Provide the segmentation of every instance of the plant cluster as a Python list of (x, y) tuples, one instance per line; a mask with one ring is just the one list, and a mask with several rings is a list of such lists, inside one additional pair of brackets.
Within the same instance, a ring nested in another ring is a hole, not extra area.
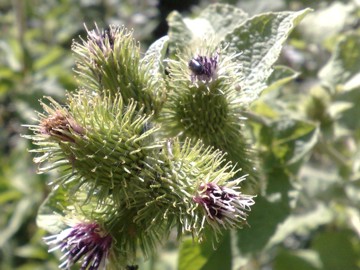
[[(76, 92), (68, 94), (65, 106), (48, 97), (49, 104), (42, 103), (44, 113), (39, 113), (38, 124), (29, 127), (34, 133), (30, 138), (38, 147), (32, 151), (38, 154), (35, 160), (41, 173), (56, 169), (60, 172), (60, 177), (52, 181), (53, 190), (40, 210), (40, 214), (54, 212), (58, 221), (49, 228), (48, 223), (43, 220), (39, 225), (49, 230), (62, 230), (57, 234), (46, 239), (48, 243), (66, 252), (61, 267), (68, 267), (80, 260), (84, 269), (97, 269), (106, 264), (109, 269), (135, 264), (139, 249), (146, 257), (152, 254), (173, 228), (177, 230), (178, 238), (189, 232), (197, 242), (204, 239), (204, 230), (208, 227), (217, 240), (223, 229), (242, 227), (254, 202), (252, 195), (246, 195), (240, 192), (240, 183), (248, 177), (251, 183), (247, 188), (248, 192), (258, 190), (260, 176), (257, 170), (255, 151), (249, 146), (243, 113), (252, 101), (260, 94), (264, 87), (254, 85), (245, 67), (246, 63), (251, 64), (251, 52), (246, 50), (236, 37), (242, 24), (235, 22), (235, 15), (246, 16), (242, 11), (231, 6), (215, 5), (204, 11), (202, 20), (211, 23), (212, 15), (232, 14), (226, 31), (216, 34), (205, 27), (201, 34), (185, 33), (183, 21), (176, 12), (170, 19), (171, 30), (169, 35), (155, 42), (141, 58), (139, 44), (134, 40), (132, 32), (123, 27), (111, 25), (108, 29), (101, 30), (96, 26), (94, 30), (87, 30), (87, 38), (73, 44), (73, 49), (77, 58), (76, 72), (80, 86)], [(281, 14), (288, 23), (285, 29), (289, 32), (304, 12)], [(279, 53), (286, 34), (274, 49)], [(177, 42), (181, 34), (187, 37), (186, 43)], [(265, 77), (272, 63), (262, 69)]]
[[(71, 268), (77, 263), (81, 269), (138, 269), (147, 269), (139, 258), (153, 258), (160, 245), (170, 238), (180, 242), (178, 269), (257, 269), (269, 267), (278, 270), (294, 269), (298, 270), (357, 269), (359, 265), (359, 175), (358, 134), (359, 126), (354, 116), (358, 115), (360, 55), (359, 51), (358, 8), (354, 0), (347, 3), (332, 3), (312, 13), (307, 9), (295, 12), (270, 12), (251, 15), (231, 5), (215, 4), (198, 11), (197, 17), (189, 18), (173, 11), (168, 18), (169, 34), (155, 42), (142, 54), (135, 32), (127, 30), (124, 26), (111, 25), (106, 29), (86, 29), (87, 37), (73, 43), (76, 65), (77, 90), (68, 93), (62, 105), (52, 95), (41, 102), (43, 112), (38, 113), (37, 124), (28, 125), (34, 134), (26, 136), (36, 145), (34, 161), (38, 164), (40, 174), (50, 175), (50, 193), (40, 208), (37, 220), (39, 226), (52, 234), (44, 239), (51, 251), (59, 250), (63, 253), (60, 268)], [(275, 64), (280, 62), (302, 71), (301, 75), (290, 68)], [(285, 46), (291, 31), (304, 19)], [(289, 7), (296, 1), (286, 1)]]

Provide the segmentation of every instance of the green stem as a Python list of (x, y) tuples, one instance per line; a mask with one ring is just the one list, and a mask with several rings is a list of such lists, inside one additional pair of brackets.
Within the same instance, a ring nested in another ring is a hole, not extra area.
[(267, 119), (267, 118), (254, 113), (249, 111), (245, 111), (241, 113), (243, 114), (242, 115), (247, 118), (247, 119), (251, 121), (259, 124), (265, 126), (270, 126), (270, 123), (271, 121)]
[(323, 138), (320, 138), (318, 145), (320, 146), (321, 150), (322, 150), (334, 161), (341, 166), (346, 168), (347, 170), (351, 172), (352, 168), (351, 163), (352, 162), (345, 157)]
[(25, 75), (27, 68), (26, 57), (27, 53), (26, 48), (24, 41), (24, 38), (26, 30), (26, 17), (25, 13), (24, 4), (25, 2), (22, 0), (13, 0), (12, 2), (15, 15), (14, 22), (15, 27), (16, 25), (17, 31), (17, 38), (19, 43), (22, 50), (22, 70)]

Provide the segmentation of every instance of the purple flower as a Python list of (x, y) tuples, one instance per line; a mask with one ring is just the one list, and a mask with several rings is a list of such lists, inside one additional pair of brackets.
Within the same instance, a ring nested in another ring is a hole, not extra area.
[(188, 66), (191, 71), (192, 72), (191, 77), (192, 82), (195, 82), (197, 80), (205, 82), (209, 82), (210, 80), (215, 78), (218, 65), (219, 58), (219, 54), (215, 53), (212, 57), (203, 56), (199, 55), (189, 61)]
[(48, 251), (51, 252), (59, 248), (64, 253), (60, 260), (64, 260), (59, 267), (63, 269), (68, 269), (77, 262), (81, 261), (81, 270), (90, 270), (105, 269), (107, 256), (108, 257), (112, 242), (112, 237), (108, 234), (104, 233), (97, 223), (80, 223), (72, 227), (64, 230), (59, 234), (43, 238), (48, 245), (54, 245), (56, 246)]
[(97, 47), (106, 55), (111, 51), (113, 50), (115, 41), (119, 34), (121, 30), (121, 27), (115, 26), (109, 26), (109, 28), (101, 31), (95, 23), (96, 28), (92, 30), (88, 30), (85, 25), (85, 27), (88, 35), (88, 47), (92, 52), (96, 54), (96, 50), (95, 46)]
[(251, 211), (250, 207), (254, 204), (253, 196), (241, 194), (241, 193), (232, 188), (217, 185), (216, 183), (204, 183), (199, 186), (198, 194), (192, 199), (197, 203), (203, 206), (206, 212), (206, 218), (212, 226), (216, 226), (215, 222), (229, 228), (238, 227), (245, 223), (246, 223), (247, 211)]

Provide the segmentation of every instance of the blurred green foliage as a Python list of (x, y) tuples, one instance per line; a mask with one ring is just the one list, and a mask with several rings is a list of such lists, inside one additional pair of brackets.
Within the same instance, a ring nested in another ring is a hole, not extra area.
[[(360, 131), (359, 121), (360, 81), (360, 9), (358, 1), (302, 1), (280, 0), (233, 1), (222, 1), (236, 5), (252, 15), (265, 11), (286, 10), (299, 10), (308, 6), (314, 9), (294, 31), (283, 51), (277, 67), (267, 83), (268, 87), (259, 100), (252, 104), (248, 117), (261, 157), (266, 183), (263, 193), (258, 195), (254, 208), (249, 217), (249, 228), (226, 234), (215, 252), (209, 244), (196, 245), (190, 240), (185, 239), (179, 248), (173, 243), (167, 243), (159, 254), (158, 258), (152, 258), (139, 269), (211, 269), (338, 270), (354, 270), (360, 268), (360, 153), (359, 149)], [(0, 228), (0, 269), (57, 269), (58, 260), (48, 253), (41, 239), (46, 233), (37, 228), (35, 221), (37, 209), (48, 193), (47, 183), (52, 175), (36, 175), (36, 170), (27, 151), (31, 146), (19, 136), (28, 132), (20, 125), (32, 123), (35, 110), (40, 110), (38, 99), (45, 95), (50, 95), (61, 102), (66, 91), (73, 91), (76, 87), (72, 69), (74, 62), (70, 49), (72, 40), (84, 35), (84, 23), (91, 29), (95, 21), (102, 28), (111, 23), (122, 24), (135, 30), (135, 38), (141, 41), (144, 48), (158, 37), (162, 31), (155, 31), (171, 1), (61, 0), (55, 1), (27, 0), (0, 1), (0, 207), (1, 211)], [(187, 14), (197, 14), (212, 1), (198, 1)], [(279, 65), (285, 65), (293, 69), (284, 68)]]

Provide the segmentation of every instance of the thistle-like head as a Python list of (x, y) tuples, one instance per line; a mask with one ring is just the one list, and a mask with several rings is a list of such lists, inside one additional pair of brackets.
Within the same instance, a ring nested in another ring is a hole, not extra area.
[(215, 183), (214, 182), (200, 184), (197, 195), (193, 197), (194, 202), (202, 206), (205, 212), (206, 218), (209, 224), (217, 230), (219, 230), (221, 226), (225, 228), (231, 228), (240, 227), (244, 224), (246, 224), (247, 212), (251, 211), (251, 206), (255, 203), (252, 195), (245, 195), (238, 191), (239, 186), (232, 187)]
[(49, 250), (49, 252), (59, 249), (65, 254), (61, 258), (63, 261), (59, 267), (68, 269), (77, 262), (81, 262), (81, 270), (89, 269), (90, 270), (106, 269), (106, 262), (109, 255), (112, 244), (112, 237), (103, 230), (100, 225), (94, 222), (90, 223), (85, 222), (81, 222), (67, 229), (56, 235), (49, 236), (44, 239), (47, 244), (54, 247)]

